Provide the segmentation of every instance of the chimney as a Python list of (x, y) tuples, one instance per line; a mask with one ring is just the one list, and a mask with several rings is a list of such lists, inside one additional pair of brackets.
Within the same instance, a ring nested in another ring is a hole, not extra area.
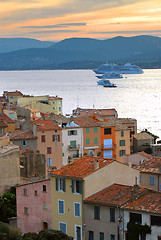
[(99, 167), (99, 163), (98, 159), (95, 159), (94, 162), (94, 168), (96, 171)]

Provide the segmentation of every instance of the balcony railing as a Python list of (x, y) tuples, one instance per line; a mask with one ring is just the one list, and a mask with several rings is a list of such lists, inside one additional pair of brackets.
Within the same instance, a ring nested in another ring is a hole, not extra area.
[(101, 145), (101, 149), (105, 150), (106, 149), (112, 149), (116, 148), (116, 144), (111, 144), (113, 145), (110, 144), (108, 145)]
[(75, 144), (77, 145), (70, 145), (69, 144), (68, 149), (72, 151), (73, 150), (79, 150), (80, 148), (80, 144)]

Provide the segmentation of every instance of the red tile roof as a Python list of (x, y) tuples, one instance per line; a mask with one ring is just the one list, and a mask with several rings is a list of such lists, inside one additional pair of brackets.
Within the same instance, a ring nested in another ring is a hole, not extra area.
[(47, 119), (45, 120), (39, 119), (32, 122), (36, 125), (37, 125), (37, 131), (41, 131), (45, 130), (43, 131), (56, 130), (60, 130), (61, 128), (57, 125), (54, 123), (52, 119)]
[(61, 100), (63, 98), (56, 96), (49, 96), (49, 100)]
[(10, 96), (23, 96), (23, 94), (19, 91), (15, 91), (13, 92), (7, 92), (7, 95)]
[(161, 157), (153, 157), (153, 158), (146, 161), (134, 167), (135, 168), (142, 172), (147, 173), (152, 173), (161, 174)]
[(100, 125), (100, 123), (96, 121), (92, 118), (89, 117), (89, 116), (86, 116), (82, 117), (76, 117), (72, 120), (74, 120), (74, 124), (75, 123), (81, 127), (99, 127)]
[(27, 129), (28, 130), (21, 130), (11, 133), (10, 139), (12, 140), (21, 139), (34, 139), (38, 137), (34, 136), (33, 132), (31, 130)]
[(130, 203), (125, 204), (123, 207), (125, 209), (129, 209), (138, 211), (142, 211), (154, 213), (161, 214), (161, 193), (157, 192), (156, 193), (150, 192)]
[(141, 193), (145, 190), (145, 188), (141, 188), (137, 186), (131, 186), (118, 184), (114, 184), (110, 186), (95, 194), (85, 199), (85, 202), (88, 203), (106, 205), (111, 205), (120, 206), (124, 204), (125, 202), (129, 201), (131, 196), (132, 190), (134, 191), (134, 196), (135, 196)]
[(15, 122), (4, 113), (0, 113), (0, 120), (4, 122), (6, 124), (10, 123), (14, 123)]
[(77, 108), (75, 111), (74, 115), (85, 116), (90, 116), (96, 114), (104, 116), (115, 116), (117, 115), (117, 111), (114, 109), (87, 109)]
[[(77, 160), (71, 164), (66, 165), (59, 169), (51, 172), (51, 175), (57, 175), (67, 177), (82, 178), (82, 179), (104, 167), (111, 163), (115, 162), (114, 161), (113, 159), (108, 159), (97, 157), (91, 157), (87, 156), (89, 157), (84, 157), (80, 159)], [(98, 160), (99, 164), (99, 168), (95, 170), (94, 165), (96, 159)]]
[(152, 158), (154, 157), (144, 152), (139, 152), (139, 154), (148, 158)]

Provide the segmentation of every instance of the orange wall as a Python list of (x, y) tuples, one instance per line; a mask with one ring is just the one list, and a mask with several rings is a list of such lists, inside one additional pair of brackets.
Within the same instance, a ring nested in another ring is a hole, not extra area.
[[(101, 146), (105, 145), (104, 144), (104, 139), (112, 139), (113, 146), (115, 146), (116, 142), (115, 141), (115, 126), (110, 126), (112, 127), (108, 126), (110, 127), (102, 127), (101, 130)], [(107, 128), (111, 128), (111, 134), (104, 134), (104, 129), (106, 129)], [(113, 159), (115, 156), (115, 147), (113, 150)], [(103, 155), (103, 148), (102, 151), (101, 150), (102, 153), (102, 157)]]

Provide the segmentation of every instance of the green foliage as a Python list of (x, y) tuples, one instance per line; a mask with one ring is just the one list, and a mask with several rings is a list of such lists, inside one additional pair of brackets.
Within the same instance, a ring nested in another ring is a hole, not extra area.
[(21, 236), (20, 231), (16, 228), (9, 227), (7, 224), (0, 222), (0, 239), (3, 240), (21, 240)]
[(22, 237), (22, 240), (39, 240), (38, 234), (33, 232), (27, 232), (29, 233), (25, 233)]
[(43, 230), (39, 232), (39, 240), (71, 240), (74, 238), (67, 236), (69, 235), (64, 234), (62, 231), (54, 230)]
[(12, 217), (16, 217), (16, 198), (15, 189), (13, 186), (9, 191), (3, 194), (0, 198), (0, 221), (7, 223), (9, 222), (8, 218)]
[(128, 239), (133, 240), (139, 240), (139, 235), (144, 236), (146, 236), (146, 234), (151, 234), (151, 227), (146, 224), (145, 225), (137, 224), (133, 223), (135, 222), (129, 222), (127, 225), (127, 231)]

